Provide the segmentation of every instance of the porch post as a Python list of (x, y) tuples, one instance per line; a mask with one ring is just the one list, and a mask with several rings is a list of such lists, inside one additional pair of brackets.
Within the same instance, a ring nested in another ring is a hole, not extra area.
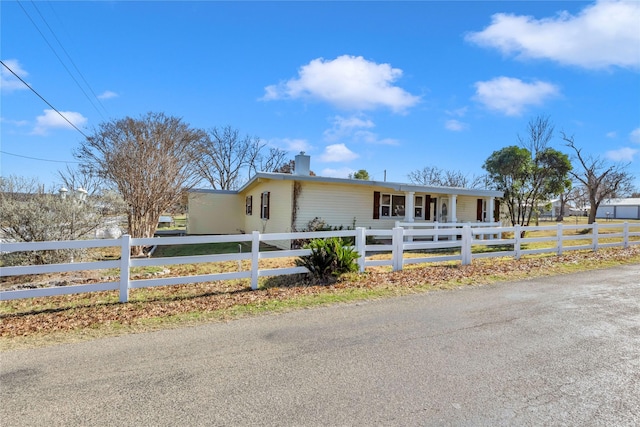
[(414, 205), (414, 192), (405, 192), (405, 222), (414, 222), (415, 217), (414, 216), (414, 210), (415, 212)]
[(495, 207), (495, 198), (490, 196), (486, 214), (485, 222), (494, 222), (493, 214)]
[[(488, 201), (488, 205), (486, 211), (486, 216), (484, 220), (486, 222), (493, 223), (494, 221), (494, 216), (493, 218), (495, 206), (495, 199), (494, 197), (490, 197)], [(490, 240), (495, 238), (497, 236), (493, 234), (490, 234), (489, 237)]]
[(450, 204), (450, 213), (451, 221), (452, 223), (456, 223), (458, 222), (457, 218), (456, 207), (457, 195), (453, 194), (449, 196)]
[[(413, 223), (415, 219), (414, 215), (415, 211), (414, 207), (415, 205), (414, 196), (415, 192), (405, 192), (405, 219), (404, 217), (405, 222)], [(413, 242), (413, 236), (408, 236), (407, 241)], [(409, 228), (412, 229), (412, 227)]]

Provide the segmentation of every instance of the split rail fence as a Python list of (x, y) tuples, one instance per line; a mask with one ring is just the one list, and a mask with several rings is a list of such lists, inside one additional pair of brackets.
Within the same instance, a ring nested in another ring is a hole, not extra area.
[[(120, 260), (0, 267), (0, 277), (21, 276), (78, 271), (113, 269), (119, 270), (119, 280), (111, 282), (0, 291), (0, 301), (90, 292), (118, 290), (120, 302), (128, 302), (130, 289), (240, 279), (249, 279), (253, 290), (258, 289), (258, 277), (306, 273), (305, 267), (292, 267), (272, 269), (259, 269), (259, 260), (264, 259), (305, 256), (311, 252), (307, 249), (260, 251), (260, 242), (338, 237), (350, 238), (359, 254), (358, 263), (361, 272), (372, 266), (389, 266), (396, 272), (408, 264), (457, 261), (464, 265), (470, 264), (473, 258), (498, 257), (513, 257), (517, 259), (525, 255), (547, 253), (561, 254), (566, 251), (579, 250), (596, 250), (606, 247), (626, 247), (640, 243), (640, 224), (624, 224), (564, 225), (521, 227), (482, 226), (482, 223), (470, 224), (443, 224), (437, 228), (426, 228), (414, 223), (403, 223), (390, 230), (361, 229), (332, 231), (284, 233), (260, 233), (256, 231), (251, 234), (145, 238), (135, 238), (125, 235), (118, 239), (7, 243), (1, 245), (1, 252), (10, 252), (120, 247)], [(131, 246), (180, 245), (239, 242), (246, 242), (251, 244), (251, 252), (188, 256), (148, 258), (131, 258), (130, 253)], [(131, 279), (131, 268), (183, 264), (191, 264), (250, 260), (249, 270), (190, 276)], [(539, 237), (521, 237), (536, 231), (552, 231), (553, 236)], [(383, 259), (375, 254), (392, 254)], [(532, 243), (538, 244), (533, 250), (527, 247)]]

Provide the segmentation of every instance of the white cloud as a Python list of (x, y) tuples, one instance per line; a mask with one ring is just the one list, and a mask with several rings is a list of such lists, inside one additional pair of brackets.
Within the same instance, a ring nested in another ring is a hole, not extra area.
[(447, 130), (456, 131), (461, 131), (466, 129), (467, 128), (467, 124), (454, 119), (450, 119), (445, 122), (445, 127)]
[(617, 138), (617, 132), (615, 131), (611, 131), (605, 134), (606, 137), (609, 138), (614, 139), (612, 138)]
[[(29, 89), (6, 68), (3, 65), (0, 69), (0, 88), (4, 91), (8, 92), (16, 90)], [(13, 59), (2, 60), (14, 73), (24, 80), (28, 74), (21, 66), (18, 60)]]
[(343, 168), (336, 169), (328, 168), (322, 170), (321, 172), (321, 176), (327, 177), (342, 178), (347, 178), (351, 175), (353, 175), (356, 171), (347, 167), (343, 167)]
[(418, 103), (420, 98), (409, 93), (399, 87), (392, 84), (402, 76), (402, 70), (392, 67), (388, 64), (380, 64), (366, 60), (361, 56), (354, 56), (344, 55), (330, 61), (320, 57), (299, 68), (298, 77), (279, 84), (266, 86), (263, 100), (292, 99), (305, 98), (323, 101), (342, 109), (351, 110), (370, 110), (385, 106), (395, 112), (402, 112)]
[(346, 118), (341, 116), (335, 116), (333, 119), (331, 128), (324, 131), (323, 135), (326, 141), (336, 141), (343, 138), (351, 137), (358, 129), (375, 127), (373, 121), (358, 116), (354, 116)]
[(636, 143), (640, 143), (640, 128), (637, 128), (632, 131), (631, 131), (629, 136), (631, 141)]
[(0, 117), (0, 122), (2, 123), (6, 123), (15, 126), (19, 127), (28, 125), (29, 123), (28, 121), (24, 120), (17, 120), (9, 119), (2, 117)]
[(355, 142), (363, 142), (368, 144), (383, 145), (399, 145), (399, 141), (397, 139), (389, 138), (379, 138), (378, 134), (368, 131), (361, 130), (354, 133), (352, 140)]
[(280, 148), (284, 150), (297, 153), (301, 151), (309, 151), (313, 148), (306, 139), (285, 138), (281, 139), (271, 139), (268, 141), (269, 145)]
[(462, 117), (466, 115), (468, 109), (469, 108), (465, 106), (454, 110), (445, 110), (445, 113), (451, 116)]
[(359, 157), (359, 155), (353, 152), (343, 144), (333, 144), (325, 147), (324, 153), (320, 156), (320, 160), (324, 162), (347, 162), (355, 159)]
[(633, 161), (633, 157), (638, 154), (638, 150), (631, 148), (627, 147), (623, 147), (617, 150), (607, 151), (605, 155), (607, 158), (612, 160), (616, 162), (629, 162)]
[(400, 142), (391, 138), (379, 138), (379, 135), (366, 129), (375, 128), (374, 122), (360, 115), (349, 117), (335, 116), (333, 119), (333, 124), (332, 128), (325, 130), (323, 134), (325, 141), (334, 142), (341, 140), (347, 140), (354, 143), (381, 144), (384, 145), (396, 145)]
[(510, 116), (519, 116), (527, 106), (541, 105), (549, 98), (559, 94), (559, 88), (551, 83), (536, 81), (532, 83), (526, 83), (519, 79), (501, 76), (488, 81), (480, 82), (475, 82), (476, 92), (475, 99), (490, 109), (498, 111)]
[(119, 96), (118, 94), (112, 91), (110, 91), (108, 90), (97, 96), (98, 99), (109, 99), (114, 98)]
[[(32, 132), (33, 134), (40, 135), (46, 135), (48, 131), (54, 128), (60, 128), (73, 129), (73, 127), (62, 117), (55, 111), (50, 109), (44, 110), (44, 115), (38, 116), (36, 119), (36, 125)], [(60, 111), (61, 114), (77, 127), (83, 126), (87, 123), (87, 119), (79, 113), (68, 111), (69, 112)]]
[(491, 24), (482, 31), (468, 34), (465, 39), (481, 46), (495, 48), (507, 55), (514, 55), (518, 58), (548, 59), (559, 63), (594, 69), (615, 66), (634, 69), (640, 68), (640, 32), (638, 28), (640, 20), (640, 1), (610, 1), (606, 0), (587, 6), (578, 14), (574, 16), (565, 11), (549, 18), (535, 19), (535, 17), (500, 13), (493, 15)]

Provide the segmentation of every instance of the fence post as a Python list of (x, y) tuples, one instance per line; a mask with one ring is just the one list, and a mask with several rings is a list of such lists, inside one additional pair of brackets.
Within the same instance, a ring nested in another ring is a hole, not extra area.
[(130, 279), (130, 265), (131, 243), (131, 236), (125, 233), (121, 238), (120, 278), (119, 295), (119, 301), (122, 303), (128, 302), (129, 297)]
[(360, 273), (365, 271), (366, 246), (366, 228), (362, 227), (357, 227), (356, 230), (355, 243), (356, 251), (359, 256), (357, 261), (359, 268)]
[(594, 252), (598, 251), (598, 242), (599, 238), (598, 233), (598, 224), (599, 223), (595, 222), (591, 225), (593, 225), (593, 229), (592, 233), (593, 239), (592, 241), (593, 249)]
[(517, 223), (514, 227), (514, 245), (515, 259), (518, 260), (521, 258), (521, 226)]
[(252, 231), (252, 245), (251, 277), (251, 286), (252, 290), (258, 290), (258, 283), (259, 261), (259, 251), (260, 235), (259, 231)]
[(403, 233), (404, 229), (401, 227), (396, 227), (391, 231), (393, 231), (392, 238), (392, 248), (393, 246), (392, 255), (392, 261), (393, 271), (397, 271), (402, 270), (403, 266), (403, 243), (404, 237)]
[(434, 224), (434, 231), (436, 231), (434, 234), (433, 239), (434, 243), (435, 242), (439, 241), (439, 237), (437, 232), (438, 228), (439, 228), (438, 223), (438, 221), (435, 221)]
[(558, 222), (557, 227), (557, 254), (558, 256), (562, 255), (563, 251), (563, 224)]
[(469, 225), (465, 225), (462, 227), (461, 250), (461, 261), (462, 265), (467, 265), (471, 264), (472, 260), (472, 250), (471, 250), (473, 238), (471, 228)]
[(629, 246), (629, 224), (628, 222), (624, 222), (623, 225), (623, 246), (624, 248), (628, 248)]

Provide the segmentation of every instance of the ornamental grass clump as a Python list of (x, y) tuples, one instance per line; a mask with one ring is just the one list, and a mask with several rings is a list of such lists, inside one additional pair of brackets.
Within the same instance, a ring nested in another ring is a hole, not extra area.
[(311, 254), (306, 256), (299, 257), (296, 261), (296, 265), (308, 268), (310, 274), (324, 282), (328, 282), (337, 277), (345, 273), (354, 272), (358, 270), (358, 266), (356, 261), (359, 255), (351, 246), (343, 246), (343, 240), (337, 237), (323, 239), (315, 239), (305, 245), (305, 248), (311, 250)]

